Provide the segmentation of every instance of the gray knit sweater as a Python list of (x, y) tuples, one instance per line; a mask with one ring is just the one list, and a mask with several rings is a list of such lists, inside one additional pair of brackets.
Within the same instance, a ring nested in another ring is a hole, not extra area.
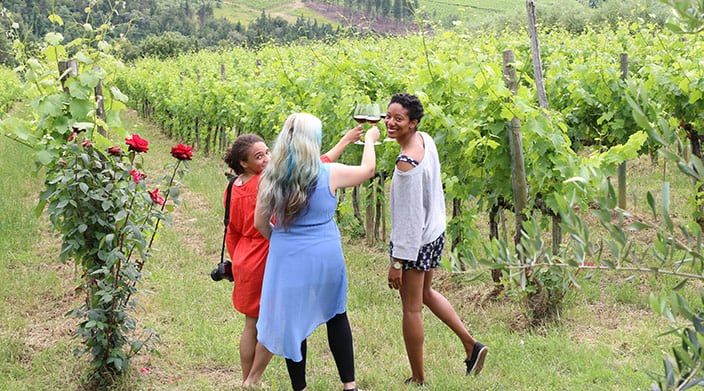
[(406, 260), (416, 260), (421, 246), (430, 243), (436, 239), (445, 231), (446, 219), (445, 203), (441, 179), (440, 164), (435, 143), (429, 135), (423, 132), (419, 132), (423, 139), (425, 146), (424, 156), (418, 166), (406, 171), (395, 169), (392, 180), (390, 196), (393, 254), (394, 258)]

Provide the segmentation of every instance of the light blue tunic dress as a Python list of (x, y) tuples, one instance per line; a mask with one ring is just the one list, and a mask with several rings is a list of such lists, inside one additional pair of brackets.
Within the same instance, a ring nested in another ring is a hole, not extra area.
[(302, 360), (301, 344), (319, 325), (328, 321), (337, 314), (345, 312), (347, 299), (347, 278), (339, 231), (333, 218), (337, 204), (336, 198), (329, 190), (329, 166), (323, 164), (315, 188), (310, 197), (308, 207), (302, 211), (289, 229), (285, 230), (281, 227), (274, 227), (270, 240), (270, 246), (264, 274), (259, 316), (257, 324), (258, 341), (271, 352), (297, 362)]

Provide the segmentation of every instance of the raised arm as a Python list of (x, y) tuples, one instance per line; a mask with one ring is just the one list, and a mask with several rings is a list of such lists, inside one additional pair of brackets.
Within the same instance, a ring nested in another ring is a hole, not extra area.
[(379, 139), (380, 135), (377, 127), (373, 126), (366, 132), (364, 149), (361, 164), (358, 166), (352, 166), (341, 164), (332, 164), (330, 171), (330, 189), (333, 193), (336, 189), (359, 185), (364, 181), (374, 176), (376, 163), (376, 159), (374, 147), (374, 143)]
[(337, 143), (334, 147), (324, 154), (321, 158), (326, 157), (329, 162), (335, 162), (340, 156), (344, 150), (349, 144), (359, 140), (361, 136), (363, 131), (363, 126), (359, 125), (354, 128), (349, 130), (345, 134)]

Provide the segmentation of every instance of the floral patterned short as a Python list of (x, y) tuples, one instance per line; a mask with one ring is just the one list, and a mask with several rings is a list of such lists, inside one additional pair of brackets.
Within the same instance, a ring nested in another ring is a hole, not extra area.
[[(419, 251), (417, 259), (413, 261), (409, 260), (400, 260), (403, 266), (403, 270), (407, 270), (414, 269), (424, 271), (428, 271), (436, 268), (439, 266), (442, 252), (445, 240), (445, 233), (443, 232), (438, 238), (431, 242), (422, 246)], [(393, 242), (390, 242), (390, 257), (393, 252)]]

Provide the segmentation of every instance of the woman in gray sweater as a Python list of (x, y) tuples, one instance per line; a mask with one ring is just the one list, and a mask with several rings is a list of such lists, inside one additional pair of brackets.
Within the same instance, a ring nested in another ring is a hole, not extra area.
[(392, 178), (390, 201), (392, 229), (390, 247), (391, 262), (388, 274), (389, 287), (400, 291), (403, 310), (402, 328), (405, 345), (411, 368), (412, 376), (406, 380), (407, 384), (423, 384), (425, 380), (423, 365), (423, 345), (424, 335), (421, 310), (424, 304), (459, 337), (466, 353), (466, 374), (477, 374), (482, 370), (488, 347), (474, 340), (447, 299), (431, 287), (434, 270), (438, 267), (444, 244), (446, 219), (444, 195), (441, 181), (440, 164), (435, 143), (429, 134), (416, 130), (423, 115), (423, 106), (415, 95), (397, 94), (391, 98), (385, 119), (388, 136), (397, 142), (401, 149)]

